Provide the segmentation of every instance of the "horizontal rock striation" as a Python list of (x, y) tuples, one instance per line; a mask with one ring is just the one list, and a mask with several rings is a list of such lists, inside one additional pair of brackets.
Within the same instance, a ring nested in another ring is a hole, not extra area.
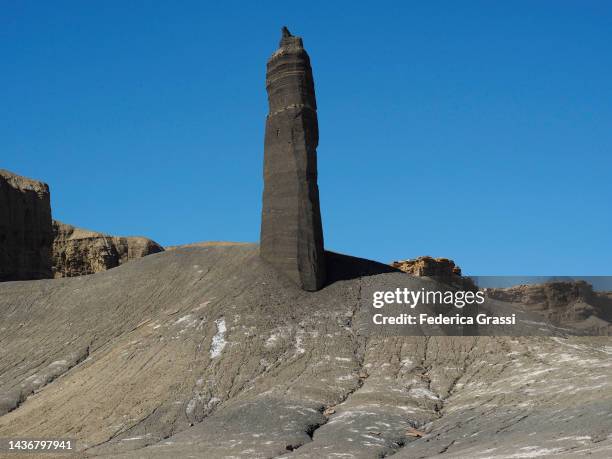
[(415, 259), (410, 259), (392, 262), (391, 266), (402, 271), (414, 276), (421, 277), (431, 277), (448, 284), (469, 290), (475, 290), (476, 286), (469, 277), (463, 277), (461, 268), (454, 263), (454, 261), (446, 258), (435, 258), (428, 256), (422, 256)]
[(326, 280), (322, 228), (317, 180), (317, 164), (318, 126), (313, 78), (309, 57), (303, 47), (301, 38), (292, 36), (284, 27), (279, 49), (268, 60), (266, 83), (269, 102), (269, 113), (266, 124), (264, 155), (264, 184), (260, 252), (262, 258), (291, 279), (304, 290), (313, 291), (320, 289)]
[(612, 320), (612, 292), (602, 292), (594, 291), (592, 285), (582, 280), (576, 281), (556, 281), (540, 284), (522, 285), (506, 288), (487, 288), (487, 297), (506, 302), (522, 304), (527, 310), (536, 312), (555, 322), (570, 325), (585, 321), (582, 327), (601, 328), (608, 329)]
[(53, 239), (49, 187), (45, 183), (20, 176), (5, 170), (0, 170), (0, 281), (39, 279), (51, 277), (51, 248)]
[(461, 276), (461, 268), (455, 265), (454, 261), (446, 258), (433, 258), (429, 256), (423, 256), (415, 259), (411, 259), (399, 261), (395, 261), (391, 263), (392, 267), (416, 276), (437, 277), (446, 277), (451, 278), (455, 276)]
[(142, 237), (116, 237), (97, 232), (82, 229), (57, 221), (53, 221), (54, 240), (53, 245), (53, 277), (71, 277), (92, 274), (113, 268), (132, 260), (163, 251), (163, 247), (148, 238)]

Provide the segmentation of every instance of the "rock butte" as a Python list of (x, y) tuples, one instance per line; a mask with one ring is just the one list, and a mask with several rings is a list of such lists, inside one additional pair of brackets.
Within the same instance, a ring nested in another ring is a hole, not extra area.
[(47, 278), (51, 277), (51, 248), (53, 238), (49, 186), (42, 182), (26, 178), (5, 170), (0, 170), (0, 281), (10, 281)]
[(140, 237), (117, 237), (82, 229), (52, 220), (49, 186), (43, 182), (20, 176), (5, 170), (0, 170), (0, 282), (7, 281), (81, 276), (111, 269), (129, 261), (162, 251), (163, 247), (148, 238)]
[(470, 278), (462, 276), (461, 268), (454, 263), (454, 261), (446, 258), (435, 258), (428, 256), (422, 256), (415, 259), (411, 259), (391, 262), (391, 266), (409, 274), (420, 277), (432, 277), (461, 289), (470, 290), (477, 290), (476, 286)]
[(53, 229), (54, 235), (52, 256), (53, 260), (53, 274), (55, 278), (86, 275), (108, 270), (130, 261), (152, 254), (164, 251), (162, 247), (154, 241), (144, 237), (118, 237), (79, 228), (57, 221), (53, 221)]
[(269, 112), (266, 123), (264, 154), (264, 186), (260, 246), (260, 256), (276, 269), (290, 278), (304, 290), (317, 291), (323, 286), (326, 279), (323, 236), (317, 181), (317, 163), (318, 127), (314, 86), (310, 60), (300, 37), (292, 36), (287, 29), (283, 28), (279, 49), (268, 60), (266, 81), (269, 103)]

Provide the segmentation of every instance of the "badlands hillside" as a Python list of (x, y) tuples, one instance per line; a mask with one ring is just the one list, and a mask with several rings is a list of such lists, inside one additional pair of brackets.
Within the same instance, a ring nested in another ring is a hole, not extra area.
[(165, 458), (197, 457), (202, 458), (339, 458), (416, 457), (492, 458), (612, 456), (612, 346), (608, 337), (376, 337), (364, 335), (357, 323), (362, 312), (361, 291), (403, 285), (414, 288), (435, 283), (432, 279), (414, 277), (374, 262), (327, 253), (328, 285), (318, 292), (304, 292), (261, 261), (255, 244), (221, 244), (185, 247), (150, 255), (110, 270), (86, 276), (0, 283), (0, 438), (20, 437), (33, 438), (63, 437), (77, 439), (78, 457)]

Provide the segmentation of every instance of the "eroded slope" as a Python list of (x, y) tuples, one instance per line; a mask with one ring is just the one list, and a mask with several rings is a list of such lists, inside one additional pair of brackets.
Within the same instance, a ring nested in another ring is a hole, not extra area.
[(430, 280), (413, 278), (368, 261), (335, 255), (330, 260), (331, 285), (316, 293), (304, 293), (260, 262), (255, 245), (182, 248), (150, 256), (104, 273), (78, 278), (0, 284), (0, 413), (0, 437), (70, 437), (78, 439), (79, 455), (130, 457), (382, 457), (395, 454), (399, 457), (530, 457), (566, 454), (568, 458), (588, 451), (594, 457), (608, 457), (612, 452), (611, 342), (607, 338), (397, 337), (384, 339), (360, 336), (354, 323), (363, 283), (379, 283), (381, 289), (404, 282), (413, 287)]

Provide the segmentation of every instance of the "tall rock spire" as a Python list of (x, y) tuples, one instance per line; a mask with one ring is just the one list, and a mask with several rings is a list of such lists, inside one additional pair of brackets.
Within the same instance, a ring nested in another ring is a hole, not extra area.
[(269, 112), (266, 123), (264, 154), (264, 187), (260, 247), (261, 257), (290, 278), (304, 290), (313, 291), (320, 289), (325, 281), (325, 265), (322, 228), (317, 181), (317, 163), (318, 127), (313, 77), (309, 57), (304, 48), (300, 37), (292, 36), (287, 28), (283, 26), (279, 49), (268, 59), (266, 82), (269, 104)]

